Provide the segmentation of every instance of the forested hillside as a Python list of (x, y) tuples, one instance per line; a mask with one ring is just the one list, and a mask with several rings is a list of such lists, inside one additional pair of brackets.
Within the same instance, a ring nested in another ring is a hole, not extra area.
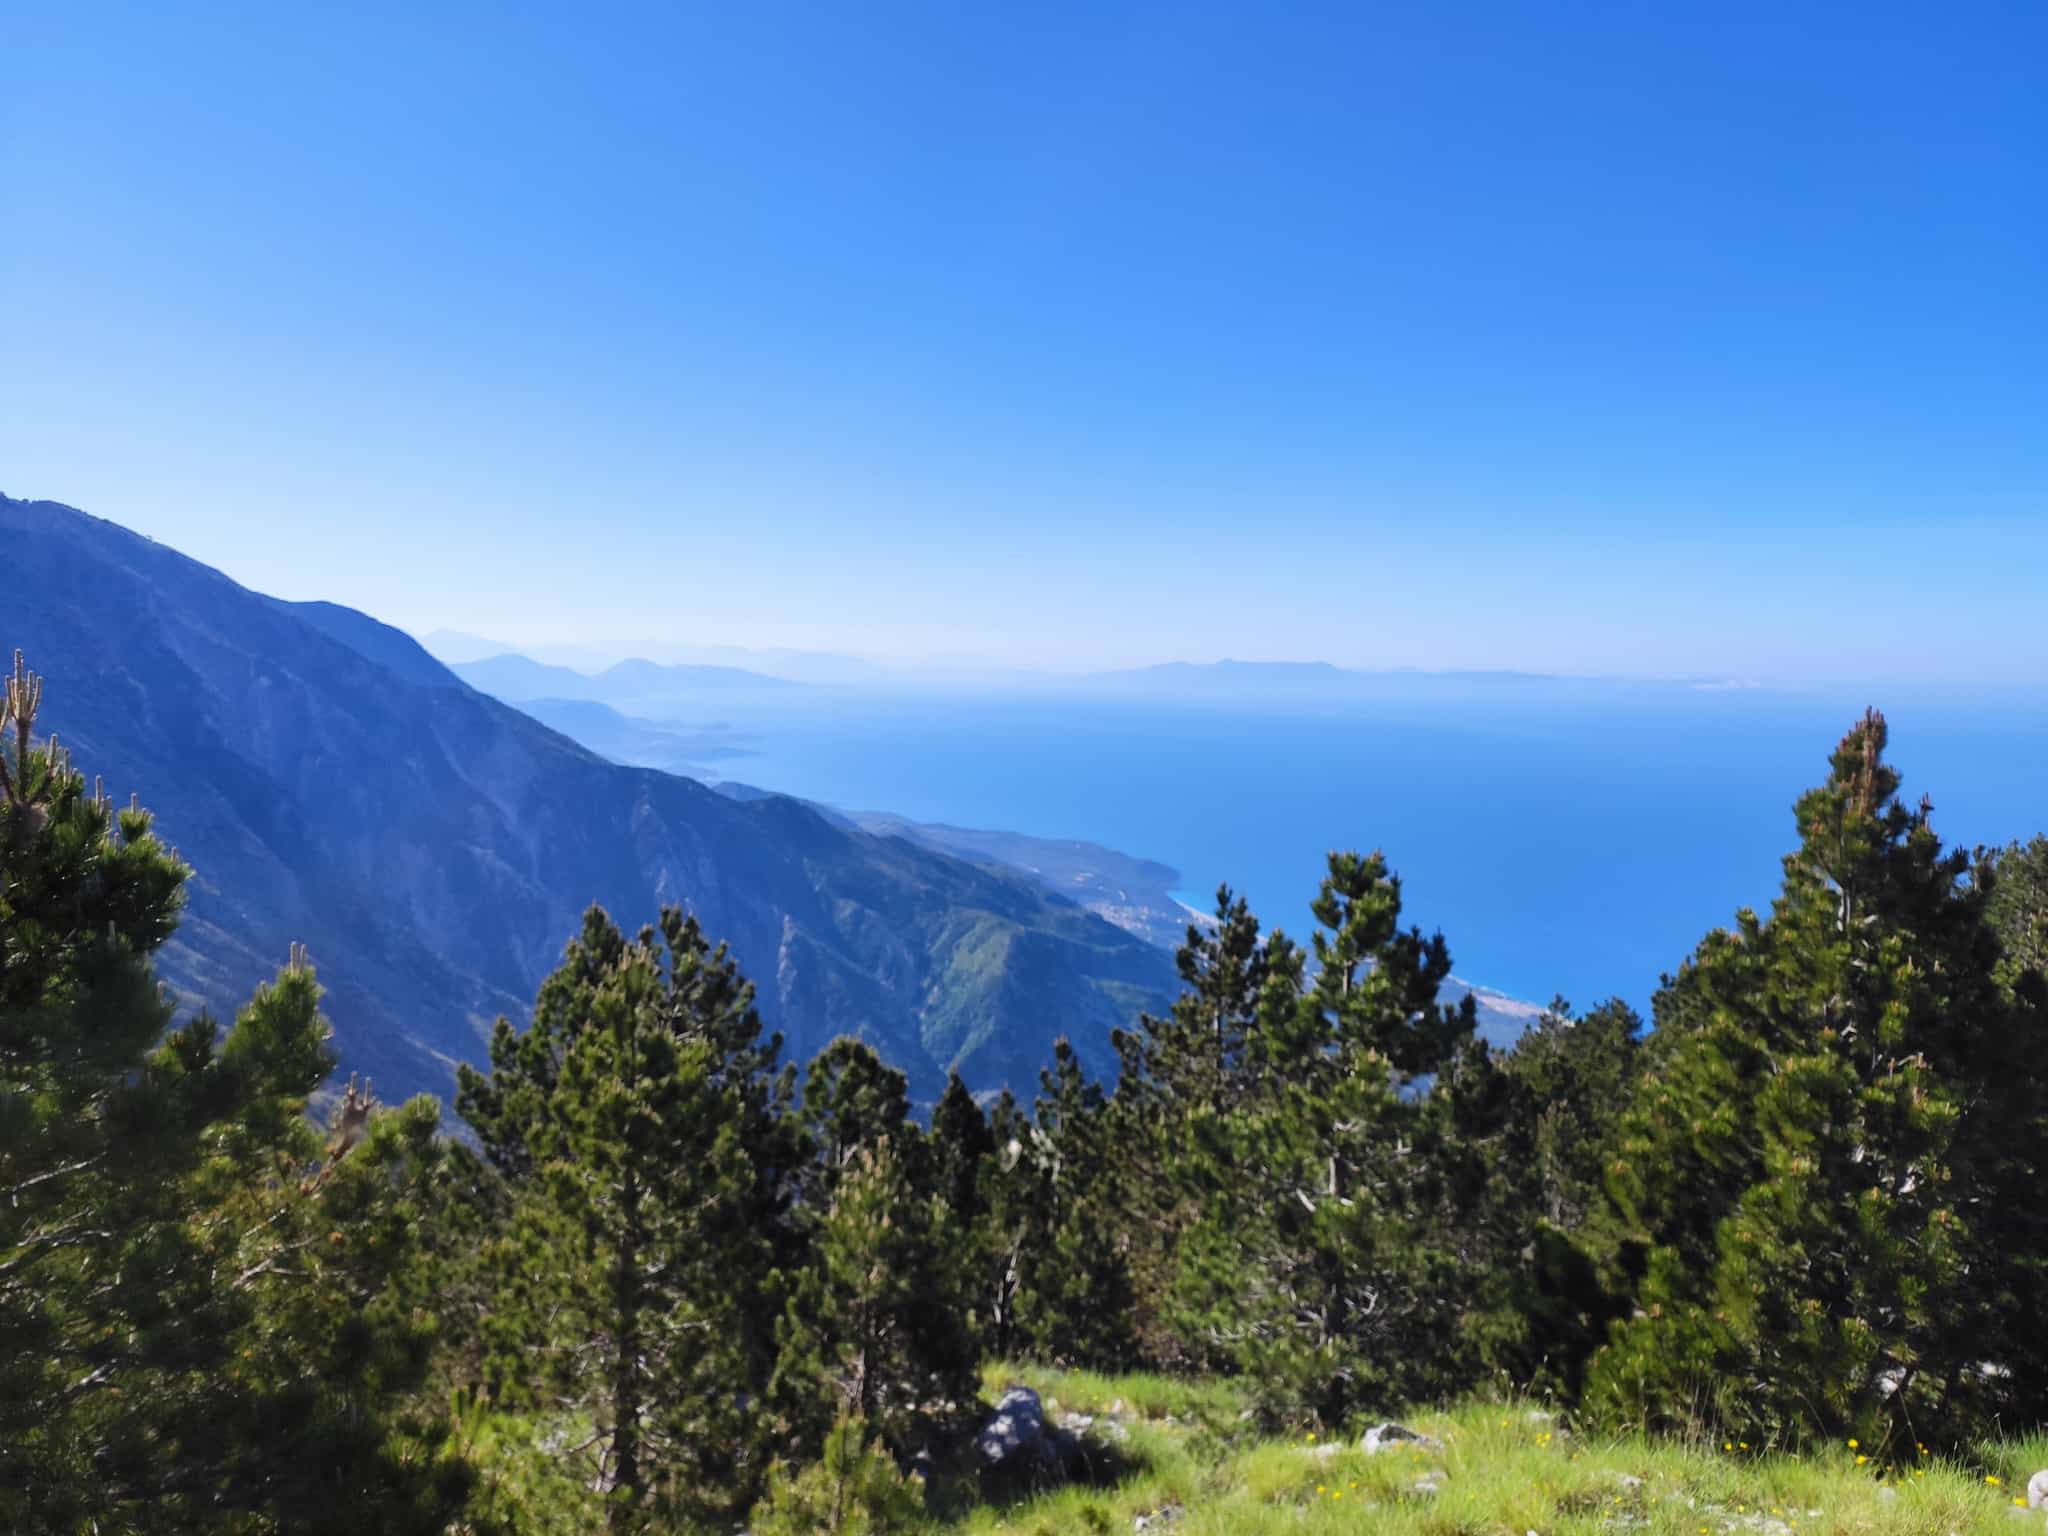
[[(2040, 1426), (2048, 1412), (2048, 1114), (2034, 1080), (2048, 1009), (2039, 945), (2048, 842), (1980, 855), (1942, 847), (1927, 802), (1903, 798), (1878, 714), (1856, 722), (1796, 810), (1798, 835), (1774, 906), (1706, 936), (1658, 992), (1654, 1032), (1618, 1005), (1555, 1009), (1508, 1052), (1477, 1038), (1470, 1000), (1446, 1001), (1447, 944), (1402, 924), (1400, 881), (1377, 855), (1333, 854), (1304, 940), (1270, 930), (1229, 894), (1181, 955), (1179, 1000), (1117, 1036), (1114, 1080), (1059, 1043), (1033, 1096), (979, 1104), (956, 1075), (927, 1120), (913, 1115), (909, 1080), (856, 1038), (785, 1054), (735, 953), (681, 908), (586, 914), (520, 1028), (501, 1021), (455, 1102), (474, 1140), (452, 1140), (428, 1097), (390, 1110), (352, 1079), (320, 1133), (303, 1113), (348, 1042), (329, 1028), (312, 965), (295, 949), (232, 1021), (177, 1023), (156, 981), (195, 881), (140, 802), (121, 806), (39, 725), (58, 698), (16, 660), (0, 738), (0, 1525), (19, 1531), (885, 1531), (971, 1521), (1068, 1479), (1120, 1485), (1182, 1453), (1153, 1436), (1047, 1421), (1030, 1391), (989, 1403), (986, 1362), (1153, 1373), (1217, 1386), (1232, 1406), (1202, 1454), (1233, 1457), (1262, 1435), (1327, 1445), (1393, 1413), (1461, 1401), (1544, 1402), (1556, 1436), (1639, 1435), (1671, 1502), (1543, 1506), (1586, 1529), (1668, 1529), (1688, 1477), (1659, 1445), (1699, 1458), (1822, 1449), (1876, 1494), (1938, 1466), (1945, 1520), (1968, 1521), (1956, 1477), (1996, 1490), (2013, 1469), (1987, 1438)], [(1354, 1453), (1438, 1457), (1412, 1487), (1346, 1459), (1215, 1495), (1218, 1509), (1147, 1512), (1201, 1531), (1251, 1530), (1276, 1505), (1334, 1521), (1338, 1468), (1367, 1498), (1430, 1503), (1473, 1469), (1442, 1445), (1381, 1427)], [(1481, 1440), (1471, 1406), (1444, 1429)], [(140, 710), (166, 701), (109, 683)]]

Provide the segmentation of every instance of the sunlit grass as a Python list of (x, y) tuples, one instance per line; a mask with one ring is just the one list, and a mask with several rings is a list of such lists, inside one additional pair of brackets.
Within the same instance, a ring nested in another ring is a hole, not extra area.
[(1145, 1372), (1111, 1376), (1093, 1372), (1027, 1368), (997, 1364), (984, 1367), (983, 1383), (992, 1400), (1011, 1384), (1029, 1385), (1060, 1412), (1099, 1415), (1112, 1411), (1147, 1420), (1173, 1420), (1216, 1428), (1237, 1422), (1249, 1406), (1245, 1395), (1231, 1383), (1190, 1381)]
[[(1306, 1536), (1364, 1530), (1393, 1536), (1830, 1536), (1967, 1536), (1975, 1532), (2048, 1533), (2048, 1515), (2019, 1508), (2030, 1474), (2048, 1467), (2048, 1435), (2036, 1434), (1984, 1446), (1967, 1464), (1915, 1453), (1893, 1465), (1846, 1445), (1807, 1455), (1709, 1445), (1579, 1436), (1532, 1405), (1476, 1404), (1402, 1420), (1439, 1443), (1365, 1455), (1356, 1438), (1262, 1437), (1243, 1393), (1229, 1384), (996, 1365), (985, 1370), (982, 1383), (991, 1402), (1012, 1384), (1036, 1389), (1055, 1421), (1094, 1420), (1082, 1433), (1115, 1450), (1132, 1470), (1112, 1487), (1068, 1489), (930, 1524), (924, 1536), (1003, 1532), (1034, 1536), (1133, 1532), (1140, 1515), (1154, 1520), (1146, 1530), (1178, 1536)], [(542, 1536), (596, 1529), (602, 1505), (560, 1459), (563, 1425), (544, 1433), (516, 1417), (490, 1415), (470, 1425), (469, 1441), (499, 1514)]]
[(2036, 1436), (1988, 1446), (1971, 1466), (1915, 1455), (1909, 1465), (1884, 1466), (1848, 1446), (1804, 1456), (1628, 1439), (1580, 1438), (1528, 1406), (1474, 1405), (1404, 1420), (1442, 1443), (1440, 1449), (1403, 1448), (1367, 1457), (1353, 1438), (1334, 1446), (1307, 1438), (1260, 1441), (1240, 1418), (1244, 1402), (1229, 1386), (1003, 1367), (987, 1373), (989, 1386), (1030, 1385), (1061, 1412), (1101, 1416), (1113, 1408), (1143, 1466), (1127, 1483), (1105, 1490), (1068, 1490), (1002, 1509), (976, 1509), (947, 1531), (1051, 1533), (1133, 1530), (1137, 1517), (1178, 1505), (1179, 1517), (1158, 1528), (1183, 1536), (1250, 1536), (1368, 1530), (1400, 1536), (1608, 1536), (1623, 1532), (1646, 1536), (1944, 1536), (1948, 1533), (2044, 1531), (2048, 1516), (2018, 1508), (2029, 1474), (2048, 1466), (2048, 1438)]

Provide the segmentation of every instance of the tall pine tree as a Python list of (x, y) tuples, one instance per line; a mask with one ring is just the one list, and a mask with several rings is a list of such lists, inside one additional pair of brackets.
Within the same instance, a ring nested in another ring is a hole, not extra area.
[(409, 1286), (419, 1191), (437, 1155), (431, 1103), (380, 1116), (353, 1083), (325, 1148), (303, 1112), (332, 1065), (312, 971), (300, 954), (224, 1033), (206, 1016), (178, 1026), (152, 972), (152, 957), (174, 930), (187, 873), (137, 804), (119, 811), (72, 767), (56, 742), (32, 737), (42, 689), (17, 656), (0, 714), (0, 1114), (0, 1525), (18, 1531), (247, 1529), (441, 1531), (462, 1505), (467, 1477), (437, 1416), (407, 1399), (423, 1379), (434, 1327)]
[(1184, 989), (1166, 1016), (1142, 1015), (1136, 1030), (1113, 1034), (1121, 1071), (1111, 1110), (1112, 1136), (1129, 1200), (1119, 1219), (1126, 1236), (1138, 1348), (1145, 1361), (1177, 1369), (1212, 1370), (1228, 1364), (1204, 1330), (1184, 1328), (1177, 1295), (1188, 1235), (1233, 1176), (1225, 1129), (1268, 1084), (1250, 1069), (1263, 1048), (1257, 1034), (1274, 995), (1291, 1007), (1298, 994), (1298, 956), (1284, 934), (1264, 935), (1244, 899), (1225, 886), (1218, 890), (1213, 920), (1191, 925), (1176, 960)]
[(907, 1079), (858, 1039), (842, 1038), (825, 1047), (807, 1071), (800, 1115), (806, 1165), (797, 1219), (804, 1257), (778, 1330), (780, 1351), (773, 1394), (789, 1451), (815, 1457), (835, 1422), (848, 1422), (906, 1455), (935, 1428), (966, 1412), (974, 1396), (977, 1339), (971, 1326), (970, 1273), (959, 1257), (969, 1238), (938, 1186), (933, 1151), (908, 1114)]
[(2043, 1115), (2026, 1086), (2041, 1036), (2041, 1018), (1997, 985), (2000, 949), (1967, 855), (1942, 849), (1926, 801), (1908, 808), (1885, 756), (1886, 722), (1872, 711), (1840, 743), (1827, 782), (1797, 803), (1801, 847), (1785, 860), (1783, 886), (1767, 920), (1743, 911), (1734, 930), (1712, 934), (1659, 996), (1653, 1065), (1627, 1118), (1611, 1184), (1623, 1271), (1637, 1273), (1633, 1315), (1593, 1363), (1591, 1405), (1613, 1420), (1715, 1427), (1753, 1440), (1855, 1437), (1878, 1451), (1960, 1442), (1994, 1423), (2034, 1421), (2048, 1404), (2040, 1368), (2048, 1319), (2037, 1218)]
[(491, 1386), (512, 1399), (546, 1392), (582, 1406), (596, 1421), (599, 1476), (611, 1490), (611, 1528), (637, 1529), (655, 1509), (700, 1512), (742, 1509), (766, 1470), (766, 1427), (749, 1407), (766, 1387), (773, 1362), (773, 1313), (788, 1252), (785, 1218), (794, 1151), (782, 1110), (789, 1083), (772, 1072), (780, 1041), (762, 1038), (752, 992), (728, 954), (674, 907), (630, 941), (595, 907), (557, 970), (541, 987), (531, 1025), (522, 1034), (501, 1021), (491, 1043), (491, 1074), (462, 1071), (457, 1102), (490, 1160), (512, 1184), (513, 1219), (494, 1247), (500, 1295)]
[[(1440, 995), (1451, 965), (1443, 940), (1400, 928), (1400, 886), (1379, 855), (1333, 854), (1316, 902), (1311, 975), (1299, 951), (1277, 934), (1266, 944), (1259, 987), (1242, 1031), (1244, 1078), (1214, 1115), (1196, 1119), (1177, 1176), (1191, 1184), (1201, 1212), (1182, 1238), (1176, 1289), (1179, 1325), (1192, 1350), (1249, 1375), (1278, 1416), (1335, 1424), (1363, 1409), (1444, 1390), (1455, 1383), (1460, 1355), (1458, 1265), (1442, 1229), (1446, 1169), (1431, 1137), (1427, 1088), (1471, 1042), (1475, 1016), (1469, 999), (1451, 1006)], [(1252, 989), (1233, 983), (1228, 994), (1242, 1001)]]

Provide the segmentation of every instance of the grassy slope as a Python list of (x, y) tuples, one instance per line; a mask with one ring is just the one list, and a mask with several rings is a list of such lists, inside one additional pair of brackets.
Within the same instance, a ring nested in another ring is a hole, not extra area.
[[(1240, 1536), (1369, 1530), (1389, 1536), (1574, 1536), (1625, 1531), (1645, 1536), (1719, 1536), (1725, 1532), (1799, 1533), (1803, 1536), (1939, 1536), (1943, 1533), (2042, 1531), (2048, 1516), (2015, 1508), (2030, 1473), (2048, 1466), (2048, 1436), (1988, 1447), (1979, 1464), (1966, 1466), (1915, 1457), (1919, 1465), (1890, 1469), (1858, 1464), (1850, 1449), (1803, 1457), (1750, 1454), (1674, 1444), (1574, 1438), (1524, 1406), (1475, 1405), (1406, 1421), (1443, 1442), (1441, 1452), (1391, 1452), (1368, 1458), (1356, 1447), (1254, 1439), (1242, 1431), (1239, 1403), (1226, 1388), (1158, 1380), (997, 1368), (988, 1375), (992, 1393), (1013, 1382), (1034, 1386), (1061, 1413), (1099, 1416), (1118, 1404), (1130, 1449), (1149, 1464), (1133, 1478), (1108, 1490), (1070, 1490), (1009, 1508), (975, 1510), (954, 1530), (1044, 1533), (1131, 1531), (1138, 1516), (1178, 1506), (1178, 1517), (1148, 1527), (1182, 1536)], [(1416, 1485), (1433, 1474), (1440, 1492), (1418, 1492)]]
[[(1112, 1487), (1070, 1489), (1002, 1507), (978, 1506), (952, 1522), (932, 1522), (921, 1536), (1061, 1536), (1134, 1532), (1142, 1515), (1148, 1536), (1296, 1536), (1363, 1531), (1398, 1536), (1925, 1536), (2043, 1533), (2048, 1515), (2015, 1507), (2031, 1474), (2048, 1466), (2048, 1434), (1991, 1445), (1970, 1465), (1918, 1458), (1905, 1468), (1858, 1465), (1849, 1447), (1804, 1457), (1642, 1441), (1575, 1438), (1527, 1406), (1476, 1404), (1403, 1421), (1443, 1442), (1441, 1451), (1395, 1451), (1368, 1458), (1356, 1445), (1260, 1438), (1243, 1417), (1243, 1401), (1229, 1385), (997, 1366), (984, 1373), (989, 1400), (1014, 1383), (1038, 1389), (1053, 1417), (1094, 1416), (1087, 1437), (1135, 1463), (1136, 1470)], [(557, 1425), (545, 1433), (516, 1418), (480, 1413), (464, 1438), (483, 1469), (487, 1505), (529, 1536), (578, 1536), (602, 1527), (602, 1502), (579, 1484), (558, 1451), (587, 1434), (587, 1425)]]

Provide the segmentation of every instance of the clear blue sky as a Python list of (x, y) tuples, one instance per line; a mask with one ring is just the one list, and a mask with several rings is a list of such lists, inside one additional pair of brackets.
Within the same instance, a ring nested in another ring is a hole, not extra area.
[(1222, 656), (1754, 677), (2048, 679), (2048, 16), (2043, 4), (1726, 3), (932, 4), (78, 6), (0, 1), (0, 491), (62, 499), (144, 530), (271, 592), (346, 601), (419, 630), (445, 625), (530, 641), (653, 637), (1076, 665)]

